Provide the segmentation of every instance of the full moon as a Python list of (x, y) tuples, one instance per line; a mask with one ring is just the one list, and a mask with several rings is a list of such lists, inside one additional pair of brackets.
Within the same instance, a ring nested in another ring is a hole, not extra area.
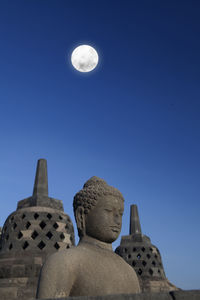
[(93, 70), (97, 66), (98, 62), (98, 54), (96, 50), (92, 47), (88, 45), (81, 45), (79, 46), (73, 50), (71, 57), (71, 62), (75, 69), (81, 72), (89, 72)]

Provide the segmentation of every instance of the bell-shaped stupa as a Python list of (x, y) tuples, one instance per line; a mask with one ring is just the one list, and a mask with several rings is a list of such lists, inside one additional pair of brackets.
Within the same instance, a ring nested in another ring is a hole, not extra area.
[(131, 205), (130, 218), (130, 231), (128, 236), (122, 236), (120, 246), (116, 248), (115, 252), (119, 255), (130, 265), (134, 268), (138, 276), (142, 292), (165, 292), (174, 290), (178, 290), (178, 288), (169, 282), (165, 274), (160, 253), (157, 247), (152, 244), (150, 238), (147, 236), (142, 234), (140, 222), (138, 212), (137, 205)]
[(37, 164), (37, 168), (34, 187), (32, 196), (18, 202), (17, 210), (8, 216), (2, 229), (0, 243), (0, 291), (1, 299), (7, 300), (22, 299), (34, 299), (36, 295), (36, 291), (38, 279), (41, 267), (47, 255), (51, 254), (62, 249), (69, 248), (74, 245), (74, 229), (70, 217), (64, 213), (62, 201), (52, 198), (48, 196), (47, 163), (45, 159), (40, 159)]

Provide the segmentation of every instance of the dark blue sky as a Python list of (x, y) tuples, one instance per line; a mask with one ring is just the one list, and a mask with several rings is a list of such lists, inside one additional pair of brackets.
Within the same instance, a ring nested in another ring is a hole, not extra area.
[[(151, 237), (152, 242), (160, 249), (167, 277), (171, 282), (184, 289), (199, 289), (200, 267), (199, 259), (200, 245), (199, 236), (200, 220), (199, 216), (200, 206), (200, 83), (200, 2), (196, 0), (184, 1), (169, 0), (163, 1), (135, 0), (107, 1), (5, 0), (0, 3), (0, 142), (1, 227), (9, 214), (16, 209), (16, 202), (31, 195), (37, 159), (44, 158), (48, 159), (50, 196), (63, 200), (66, 212), (73, 218), (72, 203), (73, 197), (87, 179), (94, 175), (104, 178), (108, 183), (119, 188), (125, 198), (125, 211), (123, 222), (122, 235), (128, 234), (129, 224), (129, 206), (135, 202), (138, 206), (143, 233)], [(74, 48), (81, 44), (88, 44), (95, 47), (99, 54), (99, 66), (92, 72), (83, 74), (73, 69), (70, 62), (70, 55)], [(114, 248), (119, 244), (120, 239), (114, 244)]]

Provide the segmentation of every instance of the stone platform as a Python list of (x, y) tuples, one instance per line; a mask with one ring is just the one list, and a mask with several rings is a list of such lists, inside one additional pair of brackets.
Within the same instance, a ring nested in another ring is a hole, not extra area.
[(114, 295), (100, 296), (92, 297), (94, 296), (88, 297), (69, 297), (65, 298), (49, 299), (47, 300), (200, 300), (200, 290), (189, 290), (187, 291), (174, 291), (167, 293), (143, 293), (139, 294), (123, 295)]

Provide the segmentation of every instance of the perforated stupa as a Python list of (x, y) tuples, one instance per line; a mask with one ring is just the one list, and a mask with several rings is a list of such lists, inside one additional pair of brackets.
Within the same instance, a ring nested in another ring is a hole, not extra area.
[(38, 279), (41, 267), (47, 255), (51, 254), (62, 249), (70, 248), (74, 243), (74, 229), (70, 217), (64, 213), (62, 201), (52, 198), (48, 196), (47, 163), (45, 159), (40, 159), (38, 162), (33, 192), (32, 196), (18, 202), (17, 210), (9, 215), (2, 229), (0, 243), (0, 295), (6, 300), (35, 298)]
[(130, 265), (134, 268), (138, 276), (140, 284), (141, 290), (144, 292), (165, 292), (175, 290), (180, 290), (167, 280), (165, 273), (159, 249), (151, 243), (150, 237), (142, 234), (140, 222), (138, 212), (137, 205), (131, 205), (130, 216), (130, 226), (129, 235), (126, 236), (122, 236), (120, 246), (116, 248), (115, 252), (119, 255)]

